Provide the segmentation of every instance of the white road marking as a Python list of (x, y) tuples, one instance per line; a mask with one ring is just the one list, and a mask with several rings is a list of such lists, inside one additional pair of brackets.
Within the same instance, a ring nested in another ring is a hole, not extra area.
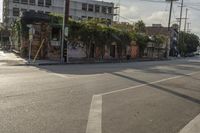
[(188, 123), (179, 133), (200, 133), (200, 114), (190, 122), (189, 121), (189, 125)]
[[(174, 79), (182, 78), (183, 77), (192, 75), (197, 74), (200, 72), (200, 71), (196, 71), (198, 72), (195, 72), (187, 74), (180, 76), (170, 77), (172, 78), (167, 78), (160, 80), (148, 83), (135, 86), (134, 86), (119, 90), (107, 92), (108, 93), (103, 93), (96, 95), (94, 95), (92, 99), (91, 106), (89, 114), (87, 126), (86, 133), (102, 133), (102, 96), (107, 95), (124, 91), (129, 90), (146, 86), (167, 81)], [(184, 133), (186, 133), (185, 131)]]
[(199, 71), (197, 72), (195, 72), (181, 76), (178, 76), (167, 78), (160, 80), (152, 82), (151, 82), (144, 84), (139, 85), (130, 87), (124, 89), (112, 91), (104, 93), (98, 94), (100, 95), (104, 96), (102, 95), (108, 95), (114, 93), (116, 93), (124, 91), (133, 89), (142, 87), (154, 84), (159, 83), (170, 80), (175, 79), (176, 79), (187, 76), (193, 75), (199, 73)]
[(57, 76), (63, 78), (71, 79), (80, 78), (86, 78), (100, 76), (104, 74), (99, 74), (85, 75), (79, 75), (65, 74), (53, 73), (49, 73), (50, 75)]
[(94, 95), (92, 99), (91, 106), (89, 114), (87, 127), (86, 132), (87, 133), (102, 133), (102, 117), (101, 119), (102, 115), (102, 96), (100, 95)]

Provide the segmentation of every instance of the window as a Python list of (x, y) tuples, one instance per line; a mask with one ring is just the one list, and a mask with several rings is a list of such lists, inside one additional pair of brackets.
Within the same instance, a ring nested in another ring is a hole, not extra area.
[(21, 11), (22, 13), (27, 11), (27, 9), (23, 9), (22, 7)]
[(105, 13), (106, 15), (107, 11), (107, 7), (103, 6), (102, 9), (102, 13)]
[(28, 4), (28, 0), (21, 0), (21, 3), (24, 4)]
[(31, 5), (35, 5), (36, 1), (35, 3), (35, 0), (29, 0), (29, 4)]
[(88, 4), (84, 3), (82, 5), (82, 10), (87, 11), (87, 5)]
[(60, 35), (61, 29), (60, 28), (52, 27), (52, 30), (51, 35), (52, 33), (51, 37), (53, 41), (59, 41), (60, 39)]
[(23, 9), (23, 7), (20, 12), (20, 16), (24, 14), (23, 13), (27, 11), (27, 9)]
[(50, 14), (52, 12), (45, 12), (45, 14)]
[(90, 4), (89, 3), (88, 11), (93, 12), (94, 10), (94, 5)]
[(81, 18), (82, 20), (86, 20), (87, 18), (87, 16), (82, 16)]
[(19, 0), (13, 0), (13, 3), (19, 3)]
[(34, 12), (36, 11), (34, 10), (28, 10), (33, 13)]
[(44, 6), (44, 0), (38, 0), (38, 6)]
[(93, 17), (88, 17), (88, 21), (89, 20), (93, 19)]
[(52, 5), (52, 4), (51, 0), (46, 0), (46, 5), (45, 3), (46, 7), (48, 7)]
[(107, 19), (108, 24), (109, 26), (112, 22), (112, 20), (111, 19)]
[(111, 14), (113, 13), (113, 8), (112, 7), (108, 7), (108, 13)]
[(13, 8), (13, 16), (17, 16), (15, 17), (19, 16), (19, 8)]
[(39, 10), (38, 12), (39, 14), (43, 14), (44, 12)]
[(99, 5), (95, 5), (95, 12), (100, 12), (100, 6)]

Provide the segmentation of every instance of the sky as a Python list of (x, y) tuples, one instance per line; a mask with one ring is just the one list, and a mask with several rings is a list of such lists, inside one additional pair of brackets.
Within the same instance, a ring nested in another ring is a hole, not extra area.
[[(165, 2), (165, 0), (121, 0), (121, 12), (120, 10), (121, 21), (127, 21), (131, 23), (139, 20), (143, 20), (146, 24), (147, 25), (158, 24), (162, 24), (163, 26), (167, 26), (168, 24), (169, 14), (170, 4), (169, 2)], [(199, 35), (200, 37), (200, 0), (183, 0), (185, 1), (185, 5), (188, 6), (189, 10), (188, 14), (189, 18), (188, 22), (192, 23), (191, 24), (191, 28), (194, 33)], [(176, 23), (176, 18), (180, 18), (180, 7), (177, 6), (180, 6), (180, 0), (176, 2), (175, 2), (173, 7), (172, 18), (172, 23)], [(117, 2), (120, 0), (105, 0), (103, 1), (113, 2)], [(183, 12), (183, 17), (185, 17), (186, 7), (184, 7)], [(183, 30), (185, 20), (183, 20), (182, 28)], [(151, 2), (153, 1), (162, 1), (160, 2)], [(198, 8), (198, 10), (194, 10), (193, 8)]]
[[(147, 25), (158, 24), (162, 24), (163, 26), (167, 26), (168, 22), (169, 15), (170, 3), (169, 2), (165, 2), (165, 0), (121, 0), (120, 4), (121, 5), (120, 12), (120, 17), (121, 15), (120, 21), (127, 21), (131, 23), (135, 22), (139, 20), (143, 20), (146, 24)], [(188, 22), (192, 23), (191, 24), (190, 30), (191, 29), (193, 33), (198, 34), (200, 37), (200, 1), (198, 0), (184, 0), (186, 6), (189, 6), (189, 12), (188, 14), (189, 18)], [(180, 18), (180, 7), (177, 6), (181, 5), (176, 2), (175, 1), (173, 8), (172, 19), (172, 23), (176, 23), (176, 18)], [(2, 1), (4, 0), (0, 0), (0, 22), (2, 18)], [(105, 0), (103, 1), (118, 3), (119, 0)], [(185, 11), (186, 7), (184, 7), (183, 12), (183, 18), (185, 15)], [(153, 1), (162, 1), (160, 2), (151, 2)], [(194, 8), (199, 8), (195, 11)], [(183, 19), (183, 25), (181, 26), (184, 26), (184, 21)], [(180, 2), (180, 0), (177, 1)]]
[(2, 3), (3, 0), (0, 0), (0, 24), (2, 21), (2, 15), (3, 3), (2, 5), (3, 1)]

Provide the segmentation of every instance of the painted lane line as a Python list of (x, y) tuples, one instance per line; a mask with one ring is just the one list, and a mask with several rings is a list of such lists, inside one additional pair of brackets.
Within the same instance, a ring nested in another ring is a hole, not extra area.
[(193, 120), (188, 123), (190, 124), (188, 124), (178, 133), (200, 133), (200, 113), (198, 116), (193, 119)]
[(158, 83), (159, 83), (170, 80), (175, 79), (181, 78), (186, 76), (195, 75), (193, 74), (198, 74), (200, 71), (196, 72), (195, 72), (183, 75), (182, 76), (178, 76), (167, 78), (160, 80), (152, 82), (151, 82), (144, 84), (139, 85), (130, 87), (124, 89), (112, 91), (104, 93), (98, 94), (100, 95), (104, 96), (102, 95), (108, 95), (113, 93), (117, 93), (129, 90), (142, 87), (155, 84)]
[(102, 133), (102, 117), (101, 119), (102, 115), (102, 96), (100, 95), (94, 95), (92, 99), (90, 111), (89, 113), (87, 126), (86, 133)]
[(166, 81), (173, 80), (171, 79), (176, 79), (197, 74), (200, 72), (200, 71), (196, 71), (198, 72), (195, 72), (183, 75), (184, 76), (177, 76), (156, 81), (145, 84), (137, 85), (139, 86), (134, 86), (119, 90), (107, 92), (108, 93), (103, 93), (96, 95), (94, 95), (92, 99), (90, 111), (89, 113), (87, 126), (86, 133), (102, 133), (102, 96), (120, 92), (133, 89), (142, 87), (154, 84), (159, 83)]

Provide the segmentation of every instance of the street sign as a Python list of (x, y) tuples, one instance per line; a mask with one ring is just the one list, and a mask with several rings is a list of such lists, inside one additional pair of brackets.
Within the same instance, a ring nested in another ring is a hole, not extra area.
[(28, 25), (29, 29), (29, 40), (33, 40), (33, 35), (35, 34), (35, 30), (32, 25)]

